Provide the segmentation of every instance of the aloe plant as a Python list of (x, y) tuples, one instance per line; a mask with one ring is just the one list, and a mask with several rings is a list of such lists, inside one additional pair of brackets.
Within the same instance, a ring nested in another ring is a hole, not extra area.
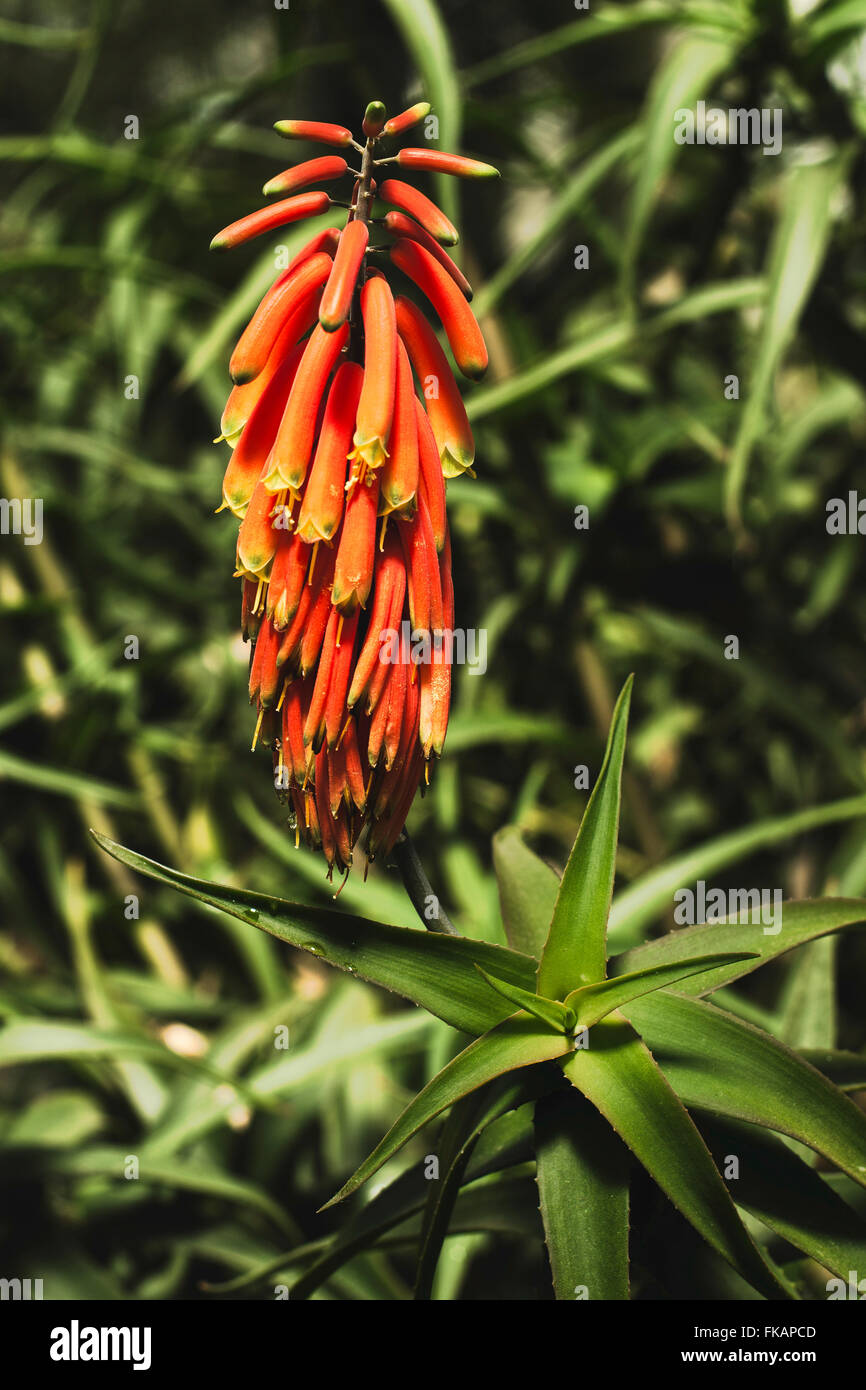
[(508, 947), (449, 934), (389, 926), (345, 912), (309, 907), (190, 878), (97, 835), (98, 842), (122, 863), (351, 973), (403, 996), (471, 1038), (414, 1098), (365, 1160), (326, 1205), (348, 1201), (418, 1133), (448, 1111), (438, 1138), (429, 1142), (437, 1177), (426, 1183), (417, 1161), (380, 1189), (330, 1242), (296, 1247), (225, 1285), (232, 1290), (265, 1281), (276, 1268), (298, 1267), (291, 1297), (307, 1297), (361, 1249), (397, 1240), (417, 1246), (416, 1298), (429, 1298), (439, 1255), (449, 1229), (475, 1229), (504, 1211), (531, 1230), (533, 1175), (556, 1299), (628, 1299), (630, 1288), (630, 1193), (640, 1169), (744, 1283), (766, 1299), (800, 1298), (804, 1287), (775, 1261), (753, 1231), (768, 1228), (837, 1277), (866, 1262), (866, 1227), (851, 1205), (786, 1141), (797, 1140), (853, 1184), (866, 1188), (866, 1118), (845, 1092), (863, 1080), (862, 1066), (847, 1074), (840, 1054), (803, 1054), (712, 1001), (712, 994), (797, 946), (866, 919), (866, 900), (832, 899), (787, 904), (782, 931), (769, 935), (745, 918), (696, 925), (609, 957), (606, 940), (616, 866), (621, 784), (631, 686), (629, 679), (615, 707), (604, 760), (561, 880), (515, 835), (496, 860)]

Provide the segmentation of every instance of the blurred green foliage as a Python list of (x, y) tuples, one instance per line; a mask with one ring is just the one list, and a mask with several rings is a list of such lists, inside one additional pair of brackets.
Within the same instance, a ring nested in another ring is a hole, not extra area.
[[(34, 1020), (35, 1059), (0, 1072), (6, 1273), (45, 1278), (47, 1297), (200, 1297), (200, 1280), (223, 1280), (333, 1231), (336, 1218), (314, 1216), (411, 1094), (449, 1055), (448, 1029), (243, 927), (146, 886), (90, 847), (88, 825), (196, 874), (304, 901), (329, 901), (321, 860), (292, 848), (264, 754), (252, 755), (230, 518), (214, 516), (226, 446), (214, 446), (232, 343), (273, 274), (272, 245), (210, 259), (213, 232), (257, 203), (263, 181), (292, 159), (270, 125), (293, 115), (357, 125), (371, 96), (397, 110), (423, 92), (439, 115), (441, 143), (499, 165), (503, 183), (449, 191), (492, 360), (488, 380), (469, 394), (479, 474), (449, 487), (459, 626), (487, 628), (490, 664), (483, 678), (460, 671), (446, 757), (409, 821), (431, 879), (463, 933), (500, 939), (490, 837), (509, 822), (561, 865), (585, 803), (574, 768), (597, 772), (615, 691), (629, 670), (637, 672), (618, 890), (673, 864), (647, 902), (643, 932), (670, 921), (673, 888), (696, 880), (781, 886), (788, 896), (866, 893), (866, 613), (860, 536), (828, 536), (825, 503), (858, 487), (864, 440), (866, 9), (860, 0), (594, 3), (589, 12), (503, 0), (398, 0), (295, 6), (83, 2), (7, 1), (0, 24), (4, 101), (0, 235), (3, 497), (44, 499), (43, 544), (0, 536), (0, 779), (3, 783), (1, 1001), (7, 1019)], [(796, 972), (780, 961), (737, 997), (739, 1010), (784, 1021), (792, 1044), (863, 1050), (866, 948), (858, 934), (806, 948)], [(549, 1297), (539, 1228), (516, 1209), (510, 1233), (496, 1219), (448, 1239), (436, 1296)], [(672, 112), (696, 103), (783, 109), (784, 150), (676, 145)], [(406, 1297), (400, 1250), (358, 1256), (317, 1296), (350, 1299)], [(368, 916), (411, 926), (414, 918), (394, 874), (376, 865), (365, 885), (356, 870), (338, 901)], [(636, 1255), (645, 1297), (694, 1296), (680, 1265), (650, 1245)], [(742, 1296), (709, 1252), (696, 1253), (710, 1296)], [(104, 1031), (128, 1039), (124, 1055), (95, 1048)], [(123, 1181), (126, 1157), (139, 1156), (147, 1180)], [(38, 1020), (75, 1024), (77, 1036), (52, 1035)], [(274, 1053), (274, 1028), (286, 1024), (292, 1046)], [(589, 506), (589, 529), (575, 529), (575, 506)], [(139, 637), (139, 660), (124, 659), (127, 636)], [(589, 269), (575, 269), (576, 246), (588, 246)]]

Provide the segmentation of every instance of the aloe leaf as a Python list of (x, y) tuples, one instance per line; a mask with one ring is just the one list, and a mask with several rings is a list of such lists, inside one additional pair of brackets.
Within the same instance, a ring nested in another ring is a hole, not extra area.
[(499, 893), (501, 912), (509, 947), (539, 958), (543, 949), (556, 900), (560, 881), (555, 871), (534, 853), (525, 843), (516, 826), (506, 826), (493, 837), (493, 862)]
[(501, 1022), (514, 1010), (495, 996), (473, 968), (477, 963), (498, 979), (533, 991), (535, 963), (531, 958), (501, 946), (375, 922), (335, 910), (288, 902), (272, 897), (191, 878), (94, 833), (94, 837), (105, 850), (131, 868), (267, 932), (281, 940), (312, 953), (336, 967), (408, 998), (459, 1030), (478, 1035)]
[(819, 1048), (797, 1048), (798, 1055), (830, 1079), (837, 1088), (843, 1091), (853, 1091), (866, 1090), (866, 1057), (852, 1052)]
[(501, 1075), (513, 1070), (562, 1056), (573, 1044), (562, 1035), (554, 1033), (527, 1014), (517, 1013), (465, 1048), (413, 1099), (377, 1147), (323, 1209), (344, 1200), (364, 1183), (426, 1123), (465, 1095)]
[(591, 1300), (628, 1300), (629, 1294), (628, 1234), (629, 1230), (628, 1154), (609, 1124), (578, 1090), (555, 1091), (535, 1104), (536, 1180), (556, 1299), (571, 1300), (583, 1295)]
[(715, 81), (730, 64), (738, 47), (729, 37), (718, 34), (685, 32), (667, 54), (652, 82), (641, 124), (646, 136), (639, 158), (639, 170), (632, 198), (626, 239), (624, 276), (626, 289), (631, 292), (635, 267), (654, 202), (666, 176), (680, 149), (674, 138), (673, 120), (676, 110), (692, 107), (697, 99), (711, 90)]
[[(732, 959), (708, 974), (681, 981), (675, 988), (676, 993), (698, 996), (707, 994), (747, 974), (799, 945), (855, 924), (866, 922), (866, 899), (821, 899), (783, 903), (781, 929), (778, 933), (766, 934), (761, 924), (739, 919), (705, 924), (679, 929), (614, 957), (609, 962), (610, 973), (615, 977), (657, 964), (676, 964), (708, 951), (731, 952)], [(738, 960), (732, 958), (741, 952)]]
[(666, 1195), (699, 1232), (749, 1283), (770, 1299), (787, 1296), (743, 1226), (729, 1194), (696, 1127), (643, 1041), (625, 1019), (609, 1017), (595, 1026), (590, 1047), (573, 1052), (562, 1065), (567, 1077), (607, 1119)]
[(517, 987), (498, 981), (483, 970), (479, 965), (475, 967), (494, 990), (517, 1007), (524, 1010), (556, 1031), (565, 1032), (569, 1022), (569, 1015), (566, 1007), (561, 1001), (548, 999)]
[[(427, 1183), (428, 1193), (423, 1215), (414, 1291), (415, 1300), (430, 1299), (438, 1260), (458, 1195), (479, 1137), (489, 1124), (524, 1101), (528, 1092), (523, 1078), (516, 1081), (499, 1082), (471, 1093), (453, 1106), (444, 1124), (438, 1145), (438, 1178)], [(529, 1081), (540, 1071), (536, 1067), (525, 1075)]]
[(537, 993), (550, 998), (563, 998), (574, 988), (605, 978), (605, 936), (614, 880), (619, 820), (621, 782), (632, 681), (630, 676), (615, 706), (603, 765), (589, 800), (561, 882), (537, 977)]
[(663, 991), (633, 1002), (628, 1014), (685, 1105), (770, 1128), (802, 1142), (866, 1187), (866, 1116), (820, 1072), (768, 1034), (704, 1001), (691, 999)]
[(799, 317), (823, 262), (831, 234), (834, 197), (845, 170), (845, 160), (836, 158), (820, 163), (804, 163), (789, 171), (782, 213), (771, 246), (767, 276), (769, 295), (760, 334), (757, 356), (731, 457), (726, 480), (726, 509), (730, 520), (737, 522), (751, 454), (765, 426), (765, 414), (775, 371), (798, 323)]
[(732, 960), (739, 960), (744, 957), (717, 954), (683, 960), (670, 965), (662, 964), (583, 987), (572, 992), (564, 1003), (576, 1013), (578, 1026), (590, 1027), (615, 1010), (624, 1007), (633, 1000), (659, 989), (667, 988), (690, 976), (700, 975)]
[(835, 1274), (847, 1279), (850, 1268), (866, 1269), (866, 1224), (807, 1163), (776, 1137), (751, 1126), (701, 1116), (699, 1127), (722, 1169), (731, 1166), (732, 1157), (738, 1160), (738, 1175), (729, 1182), (734, 1200), (781, 1236)]

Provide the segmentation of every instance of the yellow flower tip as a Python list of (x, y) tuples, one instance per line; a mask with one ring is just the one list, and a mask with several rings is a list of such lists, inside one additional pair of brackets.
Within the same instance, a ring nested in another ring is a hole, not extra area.
[(473, 476), (472, 467), (475, 456), (461, 450), (454, 450), (447, 444), (441, 448), (440, 456), (443, 475), (446, 479), (459, 477), (468, 472)]
[(358, 460), (362, 463), (364, 472), (368, 470), (376, 471), (382, 468), (389, 457), (383, 437), (377, 435), (366, 439), (358, 437), (356, 432), (353, 441), (355, 447), (348, 456), (350, 461)]
[(221, 251), (227, 249), (227, 243), (221, 234), (217, 234), (212, 240), (209, 247), (210, 251)]

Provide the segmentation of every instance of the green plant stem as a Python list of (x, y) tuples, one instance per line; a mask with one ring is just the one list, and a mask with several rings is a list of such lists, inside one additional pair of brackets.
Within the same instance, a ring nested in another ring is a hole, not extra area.
[(442, 906), (439, 897), (434, 892), (423, 868), (416, 849), (408, 833), (404, 830), (391, 852), (390, 859), (399, 871), (406, 891), (420, 918), (427, 930), (456, 936), (460, 935)]

